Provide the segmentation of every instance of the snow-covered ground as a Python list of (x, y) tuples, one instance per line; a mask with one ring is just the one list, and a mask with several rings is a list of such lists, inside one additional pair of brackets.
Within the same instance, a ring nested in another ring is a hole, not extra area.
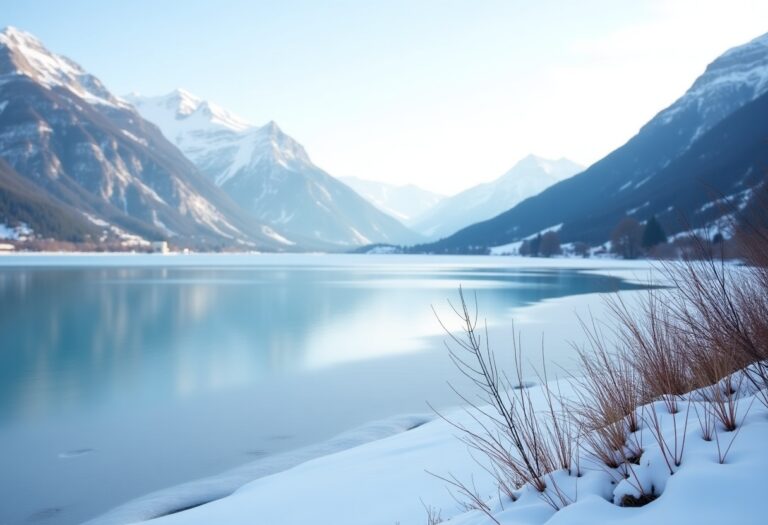
[(115, 525), (131, 523), (227, 496), (251, 480), (267, 477), (272, 474), (286, 470), (319, 457), (327, 456), (339, 451), (353, 448), (416, 428), (434, 419), (435, 414), (414, 414), (400, 416), (368, 424), (344, 433), (327, 441), (288, 452), (269, 456), (216, 476), (193, 481), (185, 484), (152, 493), (117, 508), (93, 520), (89, 521), (87, 525)]
[[(603, 469), (586, 453), (580, 459), (581, 476), (558, 472), (554, 479), (569, 504), (557, 512), (532, 488), (524, 486), (515, 502), (498, 494), (493, 481), (473, 459), (451, 425), (440, 418), (409, 431), (306, 462), (295, 467), (248, 483), (230, 495), (202, 506), (149, 521), (152, 525), (321, 524), (427, 524), (425, 505), (456, 525), (525, 524), (584, 524), (607, 523), (646, 524), (754, 524), (765, 523), (764, 490), (768, 483), (768, 453), (765, 449), (765, 437), (768, 430), (768, 411), (746, 388), (737, 408), (740, 425), (735, 433), (717, 429), (720, 451), (733, 444), (721, 464), (717, 440), (705, 441), (695, 412), (704, 407), (694, 394), (690, 406), (682, 400), (677, 415), (669, 414), (661, 401), (643, 408), (641, 428), (633, 437), (642, 445), (643, 453), (630, 479), (620, 480), (616, 473)], [(444, 482), (429, 473), (453, 477), (474, 485), (492, 509), (493, 519), (478, 511), (467, 511), (452, 497)], [(625, 494), (636, 494), (638, 485), (660, 497), (641, 508), (626, 508), (614, 504)], [(682, 460), (671, 475), (660, 446), (682, 450)], [(450, 420), (473, 427), (473, 420), (461, 409), (447, 415)], [(654, 409), (660, 420), (664, 439), (661, 446), (650, 425)], [(92, 524), (125, 523), (130, 513), (115, 512), (110, 519), (95, 520)], [(535, 406), (544, 409), (543, 389), (534, 386), (531, 391)], [(571, 395), (568, 385), (562, 385), (564, 395)], [(145, 508), (151, 508), (152, 499), (145, 500)]]

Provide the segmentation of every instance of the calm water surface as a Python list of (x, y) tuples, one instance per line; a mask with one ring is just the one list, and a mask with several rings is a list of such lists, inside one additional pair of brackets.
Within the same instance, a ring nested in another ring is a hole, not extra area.
[(617, 279), (564, 270), (510, 268), (503, 258), (316, 256), (221, 256), (49, 256), (0, 258), (0, 525), (78, 523), (140, 494), (227, 469), (259, 457), (322, 440), (351, 427), (396, 414), (427, 411), (426, 400), (439, 407), (457, 403), (444, 382), (457, 376), (439, 343), (441, 330), (430, 308), (456, 296), (458, 285), (477, 293), (483, 314), (492, 323), (510, 322), (510, 309), (554, 297), (631, 288)]

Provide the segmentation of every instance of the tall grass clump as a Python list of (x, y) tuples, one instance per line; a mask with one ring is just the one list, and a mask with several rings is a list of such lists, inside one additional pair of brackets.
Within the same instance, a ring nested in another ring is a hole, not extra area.
[[(658, 263), (664, 287), (651, 289), (639, 300), (629, 304), (620, 295), (607, 299), (610, 315), (607, 324), (615, 337), (612, 348), (608, 349), (595, 322), (585, 327), (590, 345), (579, 353), (584, 376), (578, 381), (581, 391), (575, 412), (592, 455), (603, 468), (617, 471), (626, 478), (631, 477), (632, 460), (643, 445), (632, 439), (632, 427), (645, 426), (656, 442), (672, 475), (683, 460), (687, 430), (692, 410), (699, 422), (702, 439), (717, 441), (719, 461), (723, 463), (749, 407), (740, 415), (738, 400), (749, 390), (768, 407), (768, 226), (766, 189), (763, 185), (752, 209), (760, 212), (741, 216), (735, 232), (743, 261), (728, 261), (699, 236), (693, 236), (696, 249), (685, 259)], [(680, 418), (667, 418), (672, 429), (663, 429), (657, 401), (672, 415), (684, 410)], [(724, 444), (719, 431), (735, 433)]]
[[(559, 486), (552, 473), (561, 469), (573, 474), (577, 473), (574, 458), (577, 430), (574, 421), (566, 411), (561, 395), (548, 382), (546, 367), (542, 367), (541, 378), (545, 410), (537, 412), (529, 389), (524, 381), (520, 339), (515, 336), (512, 341), (513, 380), (500, 368), (488, 341), (487, 327), (479, 328), (476, 296), (471, 308), (460, 287), (458, 305), (449, 303), (462, 329), (458, 335), (449, 329), (437, 315), (451, 343), (447, 344), (450, 357), (458, 369), (475, 387), (477, 397), (471, 398), (453, 388), (467, 407), (467, 412), (475, 424), (472, 428), (450, 419), (445, 419), (461, 432), (462, 438), (469, 447), (489, 460), (480, 464), (497, 482), (501, 491), (512, 500), (516, 499), (516, 491), (524, 485), (531, 485), (555, 511), (571, 503), (571, 499)], [(475, 492), (451, 478), (450, 483), (476, 504), (472, 507), (487, 512), (474, 496)]]

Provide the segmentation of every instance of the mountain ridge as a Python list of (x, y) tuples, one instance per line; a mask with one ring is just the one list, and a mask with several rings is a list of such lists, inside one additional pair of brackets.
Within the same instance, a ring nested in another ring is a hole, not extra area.
[(338, 178), (381, 210), (395, 217), (407, 226), (411, 226), (418, 218), (445, 198), (445, 196), (422, 188), (414, 184), (407, 184), (399, 185), (365, 179), (353, 176)]
[(4, 101), (0, 117), (0, 157), (47, 197), (85, 217), (106, 234), (125, 231), (144, 240), (171, 239), (179, 245), (214, 248), (230, 245), (260, 249), (287, 249), (294, 243), (240, 211), (229, 198), (206, 180), (175, 146), (168, 142), (154, 125), (145, 121), (127, 102), (111, 94), (100, 81), (71, 60), (51, 52), (31, 34), (12, 28), (0, 32), (0, 100)]
[(553, 160), (529, 154), (514, 164), (509, 170), (494, 180), (476, 185), (444, 200), (415, 220), (413, 224), (414, 229), (431, 238), (435, 239), (447, 236), (469, 225), (492, 217), (512, 207), (526, 198), (536, 194), (555, 183), (574, 175), (584, 168), (580, 165), (563, 157)]
[[(474, 224), (439, 242), (413, 247), (414, 251), (452, 252), (479, 251), (517, 241), (559, 224), (563, 225), (559, 232), (563, 242), (584, 241), (593, 244), (605, 243), (617, 221), (631, 211), (650, 211), (652, 207), (646, 205), (646, 192), (653, 187), (663, 195), (667, 184), (659, 175), (670, 176), (674, 172), (665, 169), (727, 117), (761, 97), (768, 91), (768, 33), (727, 51), (714, 60), (681, 97), (658, 113), (624, 144), (580, 173), (545, 190), (490, 220)], [(694, 212), (681, 202), (681, 209), (658, 210), (669, 234), (684, 229), (680, 221), (672, 217), (689, 216)], [(725, 193), (735, 189), (731, 183), (720, 186)], [(685, 191), (704, 192), (702, 188), (690, 187)], [(641, 213), (638, 218), (647, 218)]]
[[(145, 118), (156, 123), (159, 127), (206, 176), (224, 191), (243, 208), (260, 220), (294, 234), (303, 236), (332, 249), (347, 249), (367, 244), (382, 243), (401, 244), (413, 242), (421, 238), (389, 215), (375, 207), (346, 185), (312, 163), (304, 147), (272, 121), (262, 126), (254, 126), (228, 112), (185, 91), (176, 91), (156, 97), (128, 96), (129, 100)], [(178, 111), (180, 101), (189, 108), (183, 115)], [(221, 112), (201, 113), (201, 108), (215, 108)], [(232, 126), (231, 118), (243, 126)], [(224, 111), (229, 120), (220, 117)]]

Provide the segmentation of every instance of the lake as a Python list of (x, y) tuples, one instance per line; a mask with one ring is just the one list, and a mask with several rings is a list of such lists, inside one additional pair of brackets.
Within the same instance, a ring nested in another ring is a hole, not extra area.
[(79, 523), (141, 494), (228, 469), (257, 458), (316, 442), (363, 423), (403, 413), (429, 411), (426, 402), (442, 408), (459, 402), (445, 383), (458, 377), (441, 343), (443, 333), (430, 306), (448, 316), (447, 299), (455, 299), (459, 285), (478, 299), (482, 315), (492, 325), (510, 322), (513, 309), (560, 297), (638, 288), (619, 279), (551, 265), (544, 267), (503, 257), (349, 256), (294, 255), (199, 255), (177, 256), (118, 255), (0, 256), (0, 525), (39, 523), (65, 525)]

